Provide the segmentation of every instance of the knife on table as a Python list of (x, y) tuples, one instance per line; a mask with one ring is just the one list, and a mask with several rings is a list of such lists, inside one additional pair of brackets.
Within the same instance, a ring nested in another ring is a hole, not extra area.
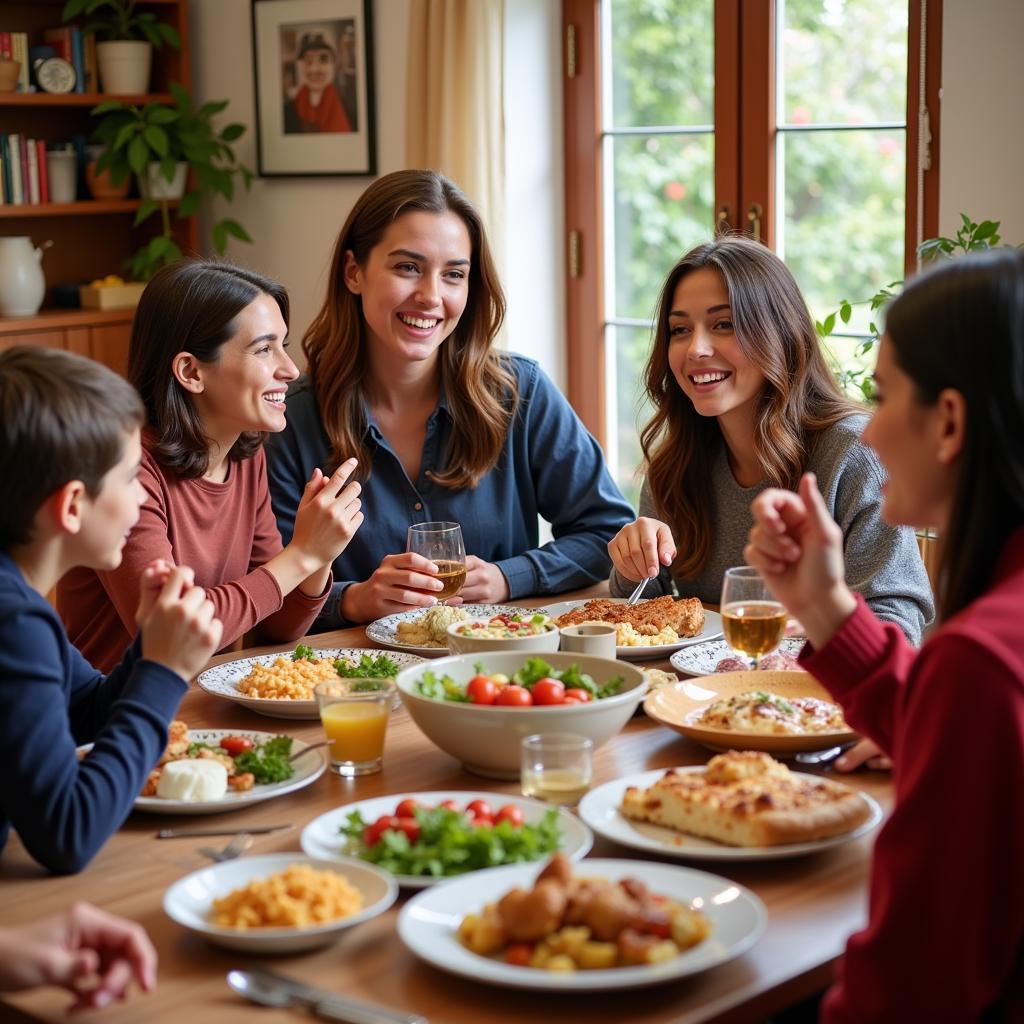
[(370, 1004), (308, 985), (295, 979), (259, 967), (245, 970), (233, 970), (228, 973), (227, 980), (230, 987), (252, 1001), (264, 1005), (282, 1008), (287, 1006), (298, 1005), (323, 1018), (353, 1024), (429, 1024), (427, 1018), (414, 1013), (408, 1013)]
[(254, 826), (245, 826), (233, 828), (181, 829), (162, 829), (155, 834), (157, 839), (199, 837), (223, 836), (234, 835), (242, 831), (252, 834), (263, 834), (293, 829), (294, 825), (289, 823), (283, 825), (258, 827)]

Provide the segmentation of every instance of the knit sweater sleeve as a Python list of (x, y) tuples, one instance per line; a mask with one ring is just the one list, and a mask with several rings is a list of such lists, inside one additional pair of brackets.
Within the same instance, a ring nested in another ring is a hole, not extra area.
[[(121, 825), (166, 744), (166, 727), (187, 689), (185, 682), (160, 664), (136, 658), (134, 652), (107, 683), (69, 645), (55, 615), (32, 605), (0, 616), (0, 776), (5, 780), (0, 805), (31, 855), (49, 870), (62, 873), (78, 871), (88, 863), (111, 834)], [(94, 749), (80, 762), (76, 755), (76, 742), (94, 741)]]
[[(674, 587), (669, 567), (661, 567), (657, 578), (648, 583), (642, 595), (645, 599), (674, 593)], [(631, 595), (639, 581), (632, 581), (623, 576), (613, 567), (609, 580), (609, 590), (613, 597), (625, 597)], [(644, 479), (640, 491), (638, 517), (660, 518), (653, 502), (648, 482)]]

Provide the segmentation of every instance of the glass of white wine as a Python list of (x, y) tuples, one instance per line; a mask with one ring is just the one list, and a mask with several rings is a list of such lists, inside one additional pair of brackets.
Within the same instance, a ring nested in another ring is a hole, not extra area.
[(524, 795), (562, 806), (575, 806), (589, 790), (592, 777), (592, 757), (593, 743), (588, 737), (567, 733), (551, 733), (527, 736), (521, 742), (521, 790)]
[(438, 598), (438, 603), (443, 604), (461, 591), (466, 579), (466, 560), (464, 543), (460, 525), (454, 522), (437, 521), (411, 525), (407, 533), (407, 551), (419, 553), (438, 566), (437, 578), (443, 583), (443, 590), (428, 592)]
[(750, 662), (752, 668), (756, 669), (761, 657), (775, 650), (779, 645), (785, 633), (787, 614), (785, 607), (774, 598), (757, 569), (749, 566), (727, 568), (724, 576), (720, 608), (725, 639), (731, 648)]

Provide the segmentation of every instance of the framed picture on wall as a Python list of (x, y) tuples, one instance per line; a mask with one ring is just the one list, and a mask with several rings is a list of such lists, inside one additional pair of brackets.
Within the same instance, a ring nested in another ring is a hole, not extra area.
[(252, 0), (252, 29), (257, 118), (258, 165), (261, 176), (370, 175), (377, 173), (373, 85), (371, 0)]

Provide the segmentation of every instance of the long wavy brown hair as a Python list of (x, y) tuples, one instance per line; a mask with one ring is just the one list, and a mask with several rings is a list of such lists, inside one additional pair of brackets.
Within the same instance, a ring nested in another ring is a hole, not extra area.
[(437, 172), (426, 170), (403, 170), (381, 177), (362, 194), (349, 215), (335, 245), (324, 303), (301, 343), (308, 360), (307, 370), (318, 404), (320, 417), (331, 445), (331, 461), (334, 466), (354, 454), (359, 460), (361, 476), (369, 475), (371, 460), (364, 441), (366, 426), (363, 410), (364, 384), (368, 373), (367, 334), (360, 297), (349, 290), (344, 279), (346, 253), (351, 251), (357, 264), (363, 267), (390, 224), (408, 212), (455, 213), (465, 222), (472, 248), (467, 304), (456, 328), (440, 347), (440, 378), (453, 418), (453, 432), (445, 468), (431, 479), (450, 489), (473, 488), (499, 459), (518, 400), (516, 381), (506, 362), (492, 346), (505, 314), (505, 300), (478, 212), (456, 184)]
[(736, 337), (744, 354), (764, 374), (765, 382), (756, 407), (754, 447), (765, 477), (775, 486), (795, 488), (820, 431), (863, 408), (843, 397), (825, 361), (805, 302), (788, 267), (766, 247), (746, 237), (726, 235), (690, 250), (671, 269), (660, 293), (652, 350), (645, 369), (645, 390), (657, 412), (640, 433), (648, 484), (657, 513), (672, 529), (679, 554), (672, 570), (682, 576), (691, 576), (703, 567), (711, 551), (714, 504), (708, 493), (712, 466), (723, 439), (716, 418), (699, 416), (669, 367), (670, 315), (677, 286), (688, 273), (705, 268), (717, 270), (726, 282)]

